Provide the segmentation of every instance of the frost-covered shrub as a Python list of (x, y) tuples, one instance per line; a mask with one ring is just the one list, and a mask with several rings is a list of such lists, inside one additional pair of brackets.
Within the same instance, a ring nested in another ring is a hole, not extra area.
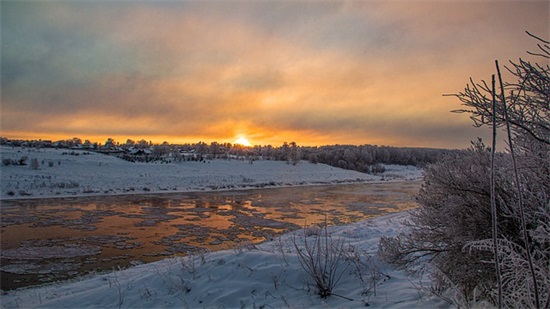
[(26, 156), (22, 156), (21, 158), (17, 160), (9, 158), (2, 158), (2, 165), (6, 166), (13, 165), (26, 165), (27, 163), (28, 157)]
[(4, 166), (15, 165), (18, 163), (15, 160), (8, 158), (4, 158), (2, 159), (2, 163)]
[[(467, 299), (472, 299), (474, 289), (486, 299), (495, 302), (496, 277), (490, 240), (492, 236), (491, 225), (489, 151), (482, 145), (478, 143), (463, 156), (447, 158), (426, 169), (424, 182), (417, 198), (420, 207), (411, 213), (411, 219), (408, 224), (410, 231), (393, 238), (382, 238), (379, 247), (381, 256), (390, 263), (411, 270), (416, 270), (427, 262), (439, 271), (434, 278), (437, 289), (442, 290), (451, 283), (460, 289)], [(514, 172), (510, 169), (509, 156), (502, 155), (497, 158), (500, 167), (496, 174), (496, 186), (499, 239), (507, 247), (502, 247), (501, 265), (509, 287), (508, 296), (512, 296), (522, 286), (528, 289), (529, 284), (529, 272), (525, 258), (525, 252), (514, 250), (525, 246), (522, 237), (517, 193), (512, 182)], [(548, 269), (550, 252), (550, 206), (547, 201), (550, 194), (548, 176), (550, 171), (548, 162), (534, 162), (532, 158), (524, 158), (522, 178), (525, 182), (524, 200), (529, 233), (532, 239), (530, 245), (540, 279), (539, 289), (544, 296), (543, 286), (548, 292), (550, 273)], [(527, 166), (537, 166), (531, 170)], [(519, 277), (516, 273), (524, 274)]]
[(60, 182), (54, 183), (52, 187), (54, 188), (69, 189), (77, 188), (81, 185), (78, 183), (73, 181), (63, 182), (64, 181)]
[(30, 168), (31, 170), (35, 170), (39, 169), (39, 162), (37, 158), (32, 158), (30, 164)]
[(374, 174), (381, 174), (385, 172), (385, 166), (380, 164), (373, 164), (371, 167), (371, 172)]
[[(482, 280), (486, 283), (494, 281), (494, 271), (481, 260), (490, 260), (490, 253), (484, 253), (476, 252), (475, 256), (461, 250), (469, 241), (491, 238), (491, 219), (489, 193), (489, 179), (487, 169), (490, 155), (482, 148), (472, 148), (468, 153), (460, 157), (446, 158), (439, 163), (428, 167), (425, 172), (425, 181), (419, 193), (418, 200), (420, 207), (411, 213), (411, 219), (408, 225), (411, 231), (407, 234), (402, 234), (395, 238), (382, 238), (380, 244), (380, 254), (387, 262), (413, 270), (417, 267), (416, 261), (424, 262), (427, 260), (444, 273), (456, 284), (462, 286), (465, 293), (470, 293)], [(436, 283), (442, 285), (446, 282), (438, 282), (436, 277)]]
[[(315, 283), (318, 295), (322, 298), (326, 298), (332, 295), (335, 295), (333, 291), (338, 285), (347, 268), (350, 266), (350, 262), (347, 258), (347, 247), (342, 239), (333, 239), (328, 232), (325, 218), (325, 226), (321, 229), (317, 228), (311, 229), (304, 229), (303, 244), (300, 244), (295, 234), (291, 241), (296, 251), (300, 265), (305, 272)], [(308, 240), (308, 232), (316, 231), (310, 236), (312, 239)]]
[[(510, 73), (519, 79), (516, 83), (506, 83), (499, 103), (493, 110), (491, 97), (497, 97), (497, 91), (486, 83), (468, 85), (465, 91), (456, 95), (465, 107), (461, 112), (471, 113), (476, 126), (493, 125), (493, 112), (496, 125), (508, 128), (510, 142), (505, 153), (496, 153), (493, 170), (491, 166), (491, 152), (479, 140), (466, 154), (447, 158), (427, 168), (425, 174), (425, 181), (418, 196), (419, 208), (413, 212), (409, 224), (410, 231), (393, 238), (382, 238), (379, 245), (379, 253), (386, 261), (410, 270), (417, 270), (422, 265), (430, 265), (434, 269), (435, 291), (442, 291), (450, 285), (460, 290), (466, 302), (473, 301), (473, 292), (496, 305), (507, 307), (546, 308), (550, 306), (550, 96), (550, 66), (534, 64), (520, 59), (519, 63), (511, 62)], [(545, 44), (538, 45), (542, 53), (538, 55), (550, 60), (550, 43), (542, 40)], [(491, 189), (494, 189), (495, 213), (496, 220), (492, 220)], [(492, 223), (496, 223), (497, 234), (493, 236)], [(490, 175), (494, 174), (495, 184), (491, 186)]]
[(19, 165), (25, 165), (28, 163), (26, 163), (28, 159), (28, 157), (26, 156), (22, 156), (19, 160)]

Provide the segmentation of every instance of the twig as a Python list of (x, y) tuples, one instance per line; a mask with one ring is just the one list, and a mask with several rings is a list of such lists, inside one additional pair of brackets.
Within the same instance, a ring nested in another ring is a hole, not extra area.
[(495, 76), (493, 73), (492, 78), (492, 138), (491, 161), (490, 188), (491, 203), (492, 221), (492, 235), (494, 247), (493, 249), (497, 279), (498, 287), (498, 308), (502, 308), (502, 284), (500, 268), (500, 264), (498, 252), (498, 246), (497, 242), (498, 234), (498, 222), (496, 202), (495, 193), (495, 162), (496, 140), (497, 135), (496, 112), (496, 97), (495, 80)]
[(530, 271), (532, 278), (534, 290), (535, 298), (535, 304), (536, 308), (540, 308), (540, 303), (537, 279), (536, 279), (534, 267), (532, 257), (529, 246), (529, 238), (527, 230), (525, 217), (524, 210), (524, 205), (517, 165), (512, 139), (511, 131), (508, 119), (507, 109), (504, 92), (504, 88), (501, 75), (499, 66), (497, 61), (495, 61), (498, 76), (501, 90), (501, 100), (503, 104), (503, 108), (505, 119), (510, 150), (514, 170), (515, 178), (516, 185), (518, 193), (520, 217), (523, 235), (524, 243)]
[(339, 297), (350, 301), (354, 301), (354, 299), (343, 296), (335, 293), (331, 293), (331, 295)]

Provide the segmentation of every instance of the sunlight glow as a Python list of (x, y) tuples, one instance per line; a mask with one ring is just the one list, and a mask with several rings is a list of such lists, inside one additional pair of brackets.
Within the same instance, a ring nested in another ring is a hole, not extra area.
[(248, 140), (247, 139), (243, 137), (239, 137), (238, 139), (234, 141), (234, 144), (237, 144), (248, 147), (252, 146)]

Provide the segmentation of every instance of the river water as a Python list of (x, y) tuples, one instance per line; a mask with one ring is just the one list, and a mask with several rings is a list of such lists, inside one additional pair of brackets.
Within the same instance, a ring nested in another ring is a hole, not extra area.
[(2, 201), (1, 212), (1, 257), (0, 261), (1, 289), (6, 290), (76, 277), (92, 272), (101, 272), (154, 261), (176, 255), (196, 254), (201, 252), (237, 248), (271, 239), (283, 233), (306, 226), (323, 224), (338, 225), (359, 221), (371, 217), (404, 210), (415, 207), (414, 196), (420, 188), (420, 182), (388, 182), (322, 186), (311, 186), (235, 191), (87, 197)]

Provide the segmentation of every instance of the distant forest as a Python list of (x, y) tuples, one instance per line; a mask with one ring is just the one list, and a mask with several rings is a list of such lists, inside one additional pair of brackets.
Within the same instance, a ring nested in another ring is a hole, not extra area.
[(434, 163), (444, 157), (460, 154), (464, 150), (458, 150), (367, 145), (351, 145), (299, 146), (295, 142), (285, 143), (280, 146), (254, 146), (248, 147), (237, 144), (213, 142), (209, 144), (202, 142), (191, 144), (170, 144), (166, 142), (159, 144), (154, 144), (145, 140), (135, 141), (129, 139), (124, 143), (117, 142), (110, 138), (103, 144), (99, 143), (92, 143), (87, 140), (83, 141), (78, 138), (57, 141), (29, 140), (12, 140), (0, 137), (0, 145), (18, 147), (49, 148), (57, 148), (92, 151), (117, 156), (123, 159), (134, 162), (169, 162), (202, 161), (216, 159), (229, 159), (246, 160), (252, 163), (256, 160), (270, 160), (285, 161), (289, 164), (298, 164), (302, 159), (314, 164), (321, 163), (340, 168), (375, 174), (384, 172), (384, 164), (410, 165), (421, 167)]

